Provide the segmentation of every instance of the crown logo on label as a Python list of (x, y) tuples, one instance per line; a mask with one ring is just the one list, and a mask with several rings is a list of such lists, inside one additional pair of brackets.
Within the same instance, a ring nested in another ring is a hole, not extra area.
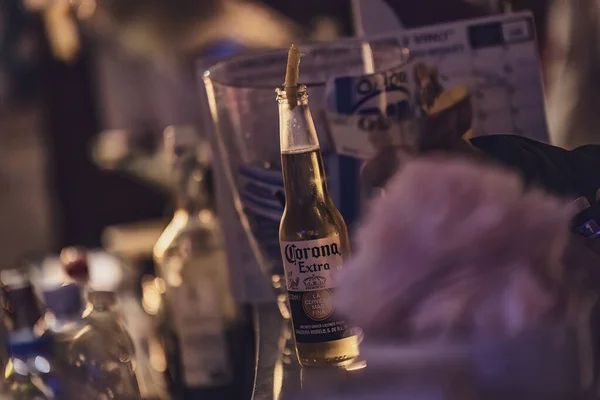
[(304, 279), (303, 282), (307, 290), (311, 290), (322, 289), (326, 288), (326, 286), (327, 278), (320, 276), (313, 275), (309, 277)]

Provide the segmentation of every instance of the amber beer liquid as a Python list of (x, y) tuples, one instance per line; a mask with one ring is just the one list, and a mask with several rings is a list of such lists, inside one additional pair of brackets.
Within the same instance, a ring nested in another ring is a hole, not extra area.
[(291, 109), (284, 89), (278, 89), (282, 167), (286, 199), (286, 203), (280, 226), (279, 235), (298, 359), (303, 366), (315, 366), (347, 363), (359, 355), (357, 337), (343, 319), (336, 315), (333, 294), (335, 290), (335, 275), (342, 267), (344, 258), (350, 255), (347, 227), (339, 211), (328, 194), (325, 172), (315, 128), (308, 105), (308, 97), (305, 86), (299, 86), (296, 101), (296, 106)]

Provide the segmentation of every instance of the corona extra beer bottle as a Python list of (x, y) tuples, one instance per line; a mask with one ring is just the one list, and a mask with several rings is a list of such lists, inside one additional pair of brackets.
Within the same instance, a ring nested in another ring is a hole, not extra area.
[[(335, 275), (342, 267), (343, 261), (350, 253), (347, 227), (339, 211), (329, 195), (320, 147), (309, 107), (306, 86), (297, 84), (297, 70), (299, 62), (299, 51), (292, 46), (285, 85), (277, 90), (279, 107), (281, 153), (286, 203), (280, 226), (279, 236), (298, 358), (302, 366), (315, 366), (347, 363), (358, 356), (358, 344), (356, 335), (336, 313), (333, 298), (335, 287)], [(296, 79), (289, 79), (290, 68), (295, 56)]]

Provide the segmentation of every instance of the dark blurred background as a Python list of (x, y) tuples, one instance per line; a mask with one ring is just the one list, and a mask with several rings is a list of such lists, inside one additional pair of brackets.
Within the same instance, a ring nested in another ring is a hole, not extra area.
[[(286, 46), (293, 41), (329, 40), (354, 34), (350, 0), (305, 0), (223, 1), (165, 0), (1, 0), (0, 8), (0, 247), (2, 251), (1, 268), (13, 265), (17, 258), (29, 252), (55, 251), (67, 245), (101, 246), (103, 229), (109, 226), (139, 221), (163, 219), (170, 207), (169, 191), (161, 179), (160, 164), (152, 162), (160, 146), (161, 133), (166, 126), (176, 124), (202, 125), (196, 92), (194, 60), (200, 56), (208, 61), (249, 49)], [(535, 12), (542, 52), (546, 47), (550, 0), (507, 1), (467, 0), (386, 0), (404, 27), (412, 27), (512, 10), (531, 9)], [(108, 143), (105, 137), (122, 138)], [(368, 8), (371, 0), (366, 0), (362, 6)]]

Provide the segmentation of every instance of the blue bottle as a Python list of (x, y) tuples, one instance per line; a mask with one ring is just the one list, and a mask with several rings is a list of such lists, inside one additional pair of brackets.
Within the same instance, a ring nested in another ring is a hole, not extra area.
[(45, 335), (39, 304), (28, 276), (24, 270), (5, 270), (0, 275), (3, 292), (4, 321), (7, 332), (7, 350), (10, 358), (6, 366), (5, 377), (5, 383), (14, 400), (47, 399), (60, 399), (62, 394), (60, 382), (57, 376), (52, 353), (52, 342), (51, 337)]

